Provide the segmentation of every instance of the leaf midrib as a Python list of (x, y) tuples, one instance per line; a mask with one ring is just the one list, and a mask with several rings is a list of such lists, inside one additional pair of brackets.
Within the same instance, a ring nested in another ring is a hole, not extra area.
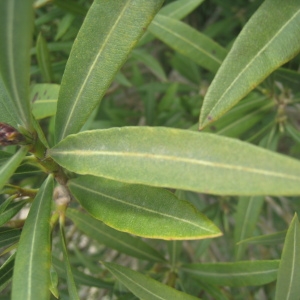
[(230, 164), (214, 162), (205, 161), (197, 159), (181, 157), (169, 155), (154, 154), (150, 153), (130, 152), (125, 153), (120, 151), (120, 152), (115, 151), (91, 150), (69, 150), (67, 151), (63, 150), (59, 151), (52, 149), (51, 151), (53, 156), (58, 154), (62, 156), (71, 155), (80, 157), (89, 156), (100, 156), (98, 155), (107, 156), (135, 157), (141, 157), (154, 160), (169, 160), (173, 161), (186, 163), (196, 165), (194, 164), (217, 168), (241, 171), (251, 173), (264, 175), (276, 177), (300, 181), (299, 177), (293, 175), (260, 169), (242, 166)]
[(232, 82), (222, 94), (222, 95), (210, 111), (210, 114), (213, 114), (212, 113), (216, 107), (227, 95), (227, 94), (235, 83), (240, 78), (259, 56), (277, 37), (285, 28), (286, 27), (292, 22), (295, 17), (296, 19), (297, 14), (299, 14), (300, 10), (298, 10), (280, 29), (269, 41), (270, 42), (266, 43), (264, 47), (251, 59), (245, 67)]
[(155, 294), (150, 290), (145, 287), (144, 285), (140, 285), (136, 280), (133, 280), (125, 274), (118, 270), (114, 268), (114, 272), (119, 273), (121, 276), (127, 278), (125, 279), (129, 281), (141, 289), (145, 291), (149, 294), (157, 298), (158, 299), (165, 300), (165, 298), (161, 298), (159, 295)]
[(204, 271), (199, 270), (195, 270), (186, 268), (183, 267), (182, 269), (188, 272), (193, 273), (199, 275), (204, 275), (207, 277), (235, 277), (240, 276), (247, 277), (255, 275), (265, 275), (271, 273), (277, 272), (278, 270), (278, 268), (265, 271), (266, 270), (261, 271), (239, 272), (233, 273), (227, 272), (227, 273), (213, 272), (202, 270)]
[[(26, 117), (24, 113), (24, 110), (21, 104), (20, 96), (18, 92), (15, 74), (14, 61), (12, 55), (8, 55), (8, 63), (10, 67), (11, 72), (9, 73), (11, 82), (12, 84), (12, 90), (13, 96), (15, 99), (14, 103), (16, 103), (18, 109), (18, 113), (21, 115), (21, 119), (25, 122), (26, 122)], [(15, 5), (15, 0), (12, 0), (8, 1), (8, 13), (7, 11), (8, 16), (8, 20), (11, 20), (11, 22), (8, 22), (7, 27), (7, 40), (6, 38), (8, 52), (6, 53), (12, 54), (13, 52), (13, 39), (14, 33), (14, 29), (13, 25), (14, 15), (13, 13)]]
[(83, 83), (80, 88), (79, 92), (78, 92), (76, 97), (74, 100), (73, 105), (70, 111), (70, 112), (66, 118), (67, 118), (64, 128), (61, 134), (60, 135), (61, 139), (63, 139), (67, 130), (68, 126), (70, 122), (75, 109), (82, 93), (83, 93), (85, 85), (86, 85), (89, 80), (89, 78), (100, 56), (106, 47), (107, 44), (111, 36), (111, 34), (118, 25), (125, 12), (127, 8), (130, 4), (130, 1), (127, 1), (115, 22), (108, 33), (99, 51), (87, 72), (87, 76), (85, 78)]
[(174, 219), (181, 222), (186, 223), (207, 232), (215, 234), (215, 232), (206, 228), (203, 227), (198, 224), (175, 216), (160, 212), (131, 203), (122, 200), (117, 198), (100, 192), (72, 182), (71, 185), (73, 185), (81, 189), (110, 199), (125, 205), (134, 207), (135, 209), (144, 211), (158, 215), (172, 219)]
[(293, 279), (295, 271), (296, 251), (296, 246), (297, 236), (296, 238), (297, 232), (297, 225), (299, 225), (295, 222), (294, 236), (293, 250), (292, 260), (290, 276), (290, 280), (289, 284), (287, 298), (285, 299), (289, 299), (292, 290), (293, 280)]
[(40, 209), (41, 209), (45, 193), (46, 193), (47, 187), (47, 182), (43, 191), (41, 195), (39, 198), (39, 205), (37, 211), (35, 220), (32, 232), (32, 241), (30, 249), (28, 277), (28, 298), (26, 299), (32, 299), (31, 290), (32, 292), (32, 272), (33, 266), (32, 268), (33, 263), (35, 260), (35, 256), (36, 252), (34, 250), (36, 242), (36, 234), (38, 231), (37, 226), (38, 228), (38, 221), (40, 220), (39, 215), (40, 217)]
[[(168, 32), (174, 36), (190, 45), (197, 50), (203, 53), (209, 57), (220, 65), (221, 65), (222, 61), (222, 60), (217, 59), (217, 58), (206, 51), (202, 48), (198, 47), (198, 45), (193, 43), (189, 40), (180, 35), (164, 26), (159, 23), (154, 19), (151, 23), (159, 27)], [(167, 16), (163, 15), (162, 15), (159, 17), (168, 18)], [(181, 21), (176, 21), (179, 22)], [(184, 22), (183, 24), (185, 25)]]

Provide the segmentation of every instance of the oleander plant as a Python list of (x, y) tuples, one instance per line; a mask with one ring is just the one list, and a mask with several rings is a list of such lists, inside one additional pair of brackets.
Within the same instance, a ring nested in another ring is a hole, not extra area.
[(300, 294), (300, 226), (297, 214), (300, 210), (300, 0), (255, 0), (251, 1), (189, 0), (1, 0), (0, 6), (0, 299), (26, 300), (61, 299), (145, 299), (204, 299), (209, 300), (256, 299), (297, 300)]

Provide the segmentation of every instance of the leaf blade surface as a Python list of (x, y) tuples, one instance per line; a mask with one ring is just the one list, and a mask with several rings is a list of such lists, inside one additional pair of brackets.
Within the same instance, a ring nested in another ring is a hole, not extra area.
[[(90, 114), (102, 98), (117, 72), (126, 60), (128, 55), (160, 7), (163, 1), (159, 0), (141, 1), (142, 0), (115, 2), (100, 0), (96, 0), (92, 5), (87, 15), (74, 44), (70, 55), (62, 82), (57, 106), (56, 129), (56, 138), (59, 141), (69, 134), (78, 132), (82, 127)], [(99, 27), (99, 20), (101, 20), (101, 24)]]
[(84, 214), (73, 209), (68, 209), (67, 216), (74, 222), (78, 229), (101, 244), (103, 244), (122, 253), (125, 253), (131, 256), (146, 260), (155, 261), (165, 261), (162, 255), (149, 245), (144, 242), (140, 239), (119, 231), (117, 231), (107, 226), (103, 223), (93, 218), (86, 214)]
[(300, 256), (300, 225), (296, 214), (291, 223), (286, 235), (284, 246), (280, 263), (279, 268), (275, 296), (275, 300), (283, 299), (290, 300), (299, 298), (300, 288), (299, 284), (300, 274), (300, 266), (299, 262)]
[(150, 300), (156, 300), (154, 299), (162, 300), (166, 300), (170, 299), (179, 300), (184, 299), (189, 300), (198, 299), (198, 298), (176, 290), (155, 280), (140, 273), (116, 264), (112, 263), (106, 263), (106, 262), (102, 264), (136, 296), (141, 299)]
[(95, 218), (118, 230), (144, 237), (166, 239), (197, 239), (220, 236), (221, 234), (218, 228), (188, 202), (180, 200), (168, 191), (147, 186), (122, 183), (103, 178), (88, 176), (83, 176), (76, 179), (72, 179), (68, 183), (69, 188), (72, 193), (84, 208)]
[(50, 150), (48, 154), (61, 165), (70, 170), (79, 174), (87, 174), (109, 178), (130, 183), (136, 183), (162, 187), (166, 187), (206, 193), (236, 195), (277, 195), (281, 194), (290, 195), (300, 193), (299, 174), (300, 164), (297, 160), (236, 140), (207, 133), (200, 133), (184, 130), (159, 127), (154, 128), (148, 127), (124, 127), (104, 130), (89, 131), (70, 136)]
[(1, 1), (0, 6), (0, 42), (0, 90), (5, 91), (5, 98), (1, 99), (1, 105), (9, 114), (13, 116), (13, 120), (9, 120), (9, 124), (14, 125), (14, 120), (28, 129), (32, 129), (31, 115), (29, 97), (29, 74), (30, 57), (29, 53), (31, 45), (33, 26), (33, 0), (26, 0), (22, 1), (14, 0), (9, 1)]
[(53, 188), (53, 177), (50, 175), (41, 187), (32, 205), (24, 226), (21, 236), (16, 257), (13, 279), (12, 292), (12, 300), (27, 299), (50, 299), (49, 289), (50, 279), (50, 235), (50, 224), (51, 208)]
[(297, 38), (300, 24), (300, 6), (299, 1), (293, 0), (289, 0), (285, 2), (284, 9), (278, 9), (282, 5), (281, 1), (268, 0), (263, 3), (246, 25), (240, 34), (219, 70), (207, 93), (201, 110), (200, 119), (200, 129), (219, 118), (268, 76), (272, 72), (280, 66), (294, 57), (300, 50), (300, 40)]
[(278, 270), (279, 260), (275, 260), (273, 261), (244, 261), (232, 263), (214, 263), (192, 264), (187, 264), (182, 266), (182, 271), (193, 276), (198, 279), (201, 279), (201, 281), (223, 286), (243, 286), (262, 285), (276, 280)]

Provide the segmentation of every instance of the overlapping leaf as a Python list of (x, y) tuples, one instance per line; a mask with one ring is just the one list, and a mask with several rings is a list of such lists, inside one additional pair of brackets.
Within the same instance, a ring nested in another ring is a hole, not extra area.
[(282, 299), (291, 300), (297, 299), (299, 297), (300, 289), (299, 281), (300, 279), (300, 225), (296, 214), (293, 219), (287, 232), (282, 255), (279, 267), (275, 299), (278, 300)]
[(50, 219), (53, 188), (53, 177), (50, 175), (41, 187), (32, 205), (21, 235), (16, 258), (14, 270), (12, 290), (12, 299), (15, 300), (24, 299), (28, 300), (43, 299), (49, 299), (50, 265), (50, 252), (51, 248), (50, 237)]
[(59, 96), (56, 124), (56, 137), (58, 142), (69, 134), (78, 132), (84, 124), (92, 111), (102, 98), (117, 72), (126, 60), (127, 56), (134, 46), (162, 4), (163, 0), (135, 1), (128, 0), (120, 2), (95, 0), (91, 7), (80, 30), (71, 52), (63, 78)]
[(189, 264), (183, 265), (181, 269), (186, 273), (195, 277), (203, 282), (207, 282), (212, 284), (226, 286), (247, 286), (262, 285), (276, 280), (278, 269), (279, 263), (278, 259), (273, 261), (245, 261), (233, 263), (213, 263)]
[(198, 299), (198, 298), (176, 290), (155, 280), (140, 273), (116, 264), (112, 263), (103, 263), (106, 268), (136, 296), (140, 299), (149, 300), (170, 300), (168, 299), (177, 300), (183, 300), (181, 299), (190, 300), (194, 300)]
[(71, 299), (78, 300), (79, 300), (79, 298), (77, 288), (75, 284), (73, 273), (71, 267), (68, 253), (67, 248), (65, 235), (64, 228), (62, 224), (60, 224), (60, 233), (61, 241), (63, 256), (63, 261), (66, 272), (67, 284), (68, 289), (68, 293)]
[(86, 234), (86, 235), (102, 244), (106, 245), (108, 247), (137, 258), (156, 262), (159, 261), (164, 261), (163, 256), (153, 248), (139, 238), (133, 236), (113, 229), (107, 226), (103, 223), (93, 218), (86, 214), (77, 211), (73, 209), (68, 209), (67, 216), (76, 224), (77, 228)]
[(198, 239), (218, 236), (222, 234), (217, 227), (189, 203), (178, 199), (175, 195), (166, 190), (140, 185), (128, 184), (93, 176), (82, 176), (68, 182), (69, 189), (72, 193), (85, 209), (93, 216), (108, 225), (118, 230), (144, 237), (166, 239)]
[(13, 174), (14, 172), (21, 163), (23, 159), (26, 155), (28, 151), (29, 150), (25, 147), (22, 147), (9, 159), (4, 163), (1, 165), (0, 172), (0, 191), (4, 185), (7, 181)]
[(184, 23), (162, 15), (157, 15), (149, 27), (149, 31), (158, 38), (175, 50), (191, 59), (201, 66), (213, 72), (216, 72), (221, 64), (227, 53), (227, 51), (211, 39)]
[(300, 161), (233, 139), (206, 133), (199, 133), (190, 131), (159, 127), (155, 128), (145, 127), (124, 127), (105, 130), (89, 131), (70, 136), (50, 150), (48, 154), (61, 165), (70, 170), (80, 174), (87, 174), (105, 177), (126, 182), (137, 183), (155, 186), (175, 188), (213, 194), (258, 195), (270, 194), (275, 195), (287, 195), (300, 194)]
[(24, 0), (22, 1), (14, 0), (0, 2), (0, 67), (0, 116), (2, 122), (6, 122), (14, 126), (20, 124), (24, 126), (28, 129), (32, 129), (30, 105), (29, 100), (29, 71), (30, 59), (29, 52), (31, 44), (33, 25), (33, 0)]
[[(238, 242), (247, 238), (251, 235), (254, 229), (258, 219), (262, 206), (264, 202), (264, 197), (241, 197), (238, 202), (237, 211), (235, 218), (236, 220), (234, 234), (235, 243), (237, 244)], [(235, 250), (235, 255), (237, 260), (240, 260), (242, 258), (245, 248), (245, 244), (241, 245), (236, 245)]]
[(263, 3), (243, 29), (220, 68), (207, 93), (201, 110), (200, 121), (200, 129), (217, 119), (227, 111), (254, 88), (273, 71), (281, 65), (293, 58), (300, 50), (300, 39), (298, 38), (300, 22), (300, 2), (297, 0), (288, 0), (284, 2), (284, 9), (280, 9), (283, 1), (277, 0), (268, 0)]

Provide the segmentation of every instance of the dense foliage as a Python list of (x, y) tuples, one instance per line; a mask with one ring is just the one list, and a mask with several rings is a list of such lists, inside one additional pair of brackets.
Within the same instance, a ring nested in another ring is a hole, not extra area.
[(8, 0), (0, 2), (0, 199), (0, 283), (1, 299), (200, 299), (298, 299), (300, 294), (300, 225), (298, 219), (300, 187), (300, 55), (300, 2), (296, 0), (235, 1), (207, 0), (130, 0), (118, 1), (96, 0)]

